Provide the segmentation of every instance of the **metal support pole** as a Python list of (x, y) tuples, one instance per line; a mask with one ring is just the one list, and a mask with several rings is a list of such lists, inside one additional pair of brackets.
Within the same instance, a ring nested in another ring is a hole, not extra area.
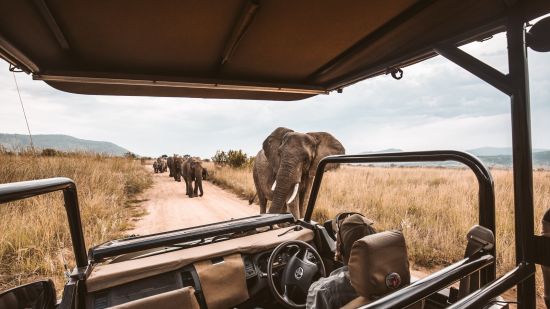
[[(513, 91), (511, 95), (511, 111), (513, 159), (514, 193), (515, 225), (516, 253), (516, 264), (527, 263), (533, 252), (534, 219), (532, 155), (531, 144), (529, 91), (527, 59), (524, 22), (519, 16), (512, 16), (508, 22), (507, 27), (507, 34), (509, 69), (509, 76)], [(535, 308), (535, 276), (531, 276), (518, 285), (517, 298), (519, 302), (518, 308)]]

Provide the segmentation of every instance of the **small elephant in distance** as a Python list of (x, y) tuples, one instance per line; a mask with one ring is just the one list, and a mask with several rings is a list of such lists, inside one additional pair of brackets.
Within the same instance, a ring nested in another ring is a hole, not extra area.
[(175, 168), (174, 163), (174, 158), (175, 157), (171, 156), (166, 159), (167, 163), (167, 167), (169, 171), (169, 177), (174, 177)]
[(201, 164), (201, 160), (193, 157), (189, 157), (189, 158), (181, 163), (182, 174), (186, 185), (186, 194), (191, 198), (204, 195), (203, 187), (202, 184), (204, 169)]
[(186, 160), (180, 156), (178, 155), (174, 155), (173, 157), (173, 161), (174, 169), (172, 173), (173, 173), (173, 177), (175, 181), (180, 182), (181, 182), (181, 178), (183, 174), (183, 167), (184, 163)]
[(164, 158), (160, 157), (156, 159), (153, 164), (153, 168), (155, 173), (163, 173), (166, 171), (167, 165), (166, 161)]
[(153, 169), (155, 174), (160, 172), (161, 167), (160, 167), (158, 162), (156, 159), (153, 163)]

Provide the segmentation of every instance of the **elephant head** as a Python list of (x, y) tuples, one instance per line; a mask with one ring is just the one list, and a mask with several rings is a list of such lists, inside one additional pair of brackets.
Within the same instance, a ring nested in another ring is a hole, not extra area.
[[(330, 155), (344, 154), (345, 150), (341, 143), (331, 134), (324, 132), (319, 132), (301, 133), (285, 128), (278, 128), (263, 142), (263, 149), (273, 171), (275, 176), (275, 182), (273, 185), (273, 199), (269, 213), (279, 213), (284, 212), (287, 207), (296, 218), (301, 218), (304, 214), (304, 209), (305, 199), (309, 194), (314, 176), (318, 165), (321, 159)], [(327, 166), (326, 170), (336, 168), (337, 165)]]

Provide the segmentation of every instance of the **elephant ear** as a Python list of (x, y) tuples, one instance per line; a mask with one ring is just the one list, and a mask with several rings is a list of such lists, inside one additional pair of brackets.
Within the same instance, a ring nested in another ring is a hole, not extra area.
[[(309, 172), (309, 176), (315, 176), (317, 169), (320, 160), (328, 156), (345, 154), (345, 149), (343, 145), (332, 135), (326, 132), (308, 132), (307, 134), (315, 138), (317, 142), (316, 154), (310, 167)], [(340, 164), (329, 164), (325, 167), (325, 171), (331, 170), (337, 168)]]
[(290, 132), (294, 132), (293, 130), (283, 127), (277, 127), (264, 141), (262, 146), (264, 153), (267, 158), (274, 173), (275, 174), (279, 167), (280, 158), (278, 153), (278, 149), (282, 142), (285, 135)]

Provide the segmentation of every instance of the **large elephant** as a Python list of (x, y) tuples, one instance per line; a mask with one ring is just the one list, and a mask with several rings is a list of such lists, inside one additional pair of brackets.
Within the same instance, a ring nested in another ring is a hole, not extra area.
[[(322, 158), (332, 155), (344, 154), (345, 150), (342, 144), (331, 134), (324, 132), (299, 133), (287, 128), (279, 127), (272, 132), (264, 141), (262, 147), (256, 157), (253, 169), (254, 181), (260, 205), (260, 213), (265, 213), (268, 200), (272, 201), (269, 213), (280, 213), (289, 210), (297, 219), (304, 217), (306, 199), (309, 195), (317, 167)], [(327, 165), (326, 170), (337, 168), (337, 164)]]
[[(191, 198), (198, 196), (203, 196), (204, 193), (202, 184), (203, 174), (203, 168), (200, 159), (190, 157), (182, 163), (182, 172), (184, 180), (186, 184), (186, 194)], [(192, 186), (194, 182), (194, 187)]]

